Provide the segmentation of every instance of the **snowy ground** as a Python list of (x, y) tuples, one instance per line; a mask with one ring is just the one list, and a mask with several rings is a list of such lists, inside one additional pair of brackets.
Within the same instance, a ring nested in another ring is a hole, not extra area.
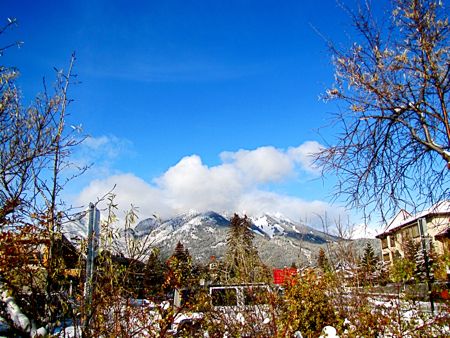
[[(411, 303), (401, 302), (402, 314), (402, 320), (406, 322), (414, 320), (419, 327), (427, 324), (427, 321), (433, 321), (434, 318), (429, 311), (429, 302), (416, 302), (413, 309)], [(80, 337), (80, 331), (76, 332), (75, 326), (69, 325), (72, 323), (68, 322), (65, 325), (65, 329), (62, 327), (57, 328), (54, 332), (54, 337), (69, 338)], [(159, 307), (162, 309), (167, 310), (168, 303), (166, 302), (159, 305), (154, 304), (147, 301), (143, 301), (137, 305), (146, 307), (149, 311), (149, 316), (146, 316), (147, 319), (152, 318), (155, 322), (155, 327), (157, 327), (158, 316), (158, 311), (155, 311), (155, 307)], [(332, 327), (325, 327), (321, 337), (327, 337), (331, 338), (340, 336), (345, 337), (347, 332), (338, 332)], [(389, 302), (374, 298), (372, 301), (375, 307), (380, 306), (388, 308), (396, 305), (391, 301)], [(8, 326), (3, 322), (5, 322), (0, 316), (0, 338), (4, 337), (8, 337)], [(442, 310), (442, 304), (436, 304), (435, 309), (435, 314), (441, 315), (446, 312)], [(182, 320), (188, 318), (185, 314), (180, 314), (174, 322), (179, 324)], [(450, 326), (446, 325), (440, 332), (445, 332), (446, 336), (450, 336)], [(419, 312), (422, 314), (427, 314), (428, 319), (419, 319)], [(137, 320), (135, 324), (138, 328), (141, 323)], [(294, 337), (302, 337), (299, 331)], [(412, 336), (411, 333), (405, 332), (407, 336)], [(204, 337), (208, 337), (207, 331)], [(450, 318), (448, 318), (447, 322), (450, 322)], [(352, 325), (349, 321), (348, 325)]]

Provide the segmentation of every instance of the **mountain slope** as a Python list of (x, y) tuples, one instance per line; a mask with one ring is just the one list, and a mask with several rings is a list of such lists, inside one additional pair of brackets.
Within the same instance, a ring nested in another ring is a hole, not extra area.
[[(205, 263), (213, 256), (220, 258), (226, 254), (226, 242), (229, 226), (229, 219), (213, 211), (201, 213), (192, 211), (166, 220), (157, 220), (153, 218), (145, 219), (139, 222), (130, 233), (137, 241), (146, 241), (149, 245), (160, 248), (162, 257), (167, 258), (172, 254), (177, 243), (181, 242), (190, 252), (194, 260)], [(319, 248), (331, 248), (336, 246), (342, 239), (317, 230), (305, 224), (292, 221), (279, 215), (265, 214), (259, 217), (251, 217), (251, 228), (255, 235), (254, 243), (262, 260), (268, 265), (278, 267), (288, 266), (294, 263), (298, 265), (316, 265)], [(69, 239), (81, 236), (86, 233), (87, 224), (82, 220), (65, 226)], [(362, 247), (355, 242), (355, 248)], [(375, 244), (373, 249), (378, 250)]]
[[(146, 227), (147, 219), (137, 225), (140, 236), (149, 236), (151, 244), (159, 247), (164, 256), (170, 256), (178, 241), (182, 242), (196, 260), (206, 262), (211, 256), (223, 257), (226, 251), (226, 241), (229, 223), (228, 219), (214, 212), (210, 211), (205, 213), (197, 213), (193, 212), (181, 215), (163, 222), (157, 227), (152, 226)], [(303, 224), (293, 222), (287, 219), (270, 215), (264, 215), (257, 218), (250, 218), (255, 236), (254, 242), (263, 261), (269, 265), (278, 266), (284, 266), (292, 264), (293, 262), (305, 264), (315, 264), (316, 255), (320, 247), (327, 243), (338, 241), (340, 239), (323, 233)]]

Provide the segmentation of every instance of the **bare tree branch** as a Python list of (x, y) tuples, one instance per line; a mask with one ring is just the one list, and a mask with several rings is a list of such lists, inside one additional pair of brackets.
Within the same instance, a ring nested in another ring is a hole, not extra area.
[(333, 142), (327, 145), (316, 157), (316, 163), (322, 167), (324, 175), (333, 174), (337, 176), (336, 197), (343, 197), (350, 207), (361, 208), (369, 214), (376, 210), (383, 217), (392, 215), (398, 207), (408, 206), (414, 208), (449, 197), (448, 177), (450, 166), (450, 124), (448, 113), (450, 86), (449, 79), (450, 53), (448, 13), (440, 2), (432, 0), (394, 0), (389, 24), (385, 26), (378, 23), (367, 1), (364, 10), (354, 12), (346, 8), (354, 25), (357, 35), (353, 44), (347, 49), (341, 49), (329, 43), (335, 69), (335, 85), (325, 93), (324, 100), (337, 100), (345, 109), (334, 115), (334, 123), (341, 131)]

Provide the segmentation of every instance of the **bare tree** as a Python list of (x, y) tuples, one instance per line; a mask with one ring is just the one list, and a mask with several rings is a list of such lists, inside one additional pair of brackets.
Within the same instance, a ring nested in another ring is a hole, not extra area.
[[(67, 210), (59, 196), (68, 180), (82, 173), (87, 169), (77, 167), (73, 171), (69, 157), (72, 151), (84, 138), (77, 133), (77, 128), (67, 128), (68, 106), (70, 102), (68, 95), (69, 86), (74, 82), (73, 66), (76, 59), (73, 54), (67, 71), (57, 71), (57, 80), (53, 91), (48, 91), (44, 80), (44, 92), (38, 95), (30, 105), (25, 106), (19, 90), (16, 85), (19, 72), (13, 67), (0, 64), (0, 258), (0, 313), (6, 313), (11, 325), (24, 334), (35, 335), (38, 327), (50, 329), (63, 305), (61, 286), (64, 281), (61, 272), (65, 267), (60, 257), (63, 243), (60, 225)], [(28, 325), (23, 325), (22, 320), (14, 320), (14, 313), (8, 313), (13, 297), (20, 294), (21, 298), (19, 304), (22, 316), (28, 316)], [(7, 23), (0, 31), (0, 35), (15, 24), (15, 20), (9, 18)], [(0, 49), (0, 55), (9, 48), (18, 44), (14, 43)]]
[(343, 197), (350, 207), (362, 209), (368, 213), (377, 210), (383, 218), (391, 215), (399, 207), (415, 208), (449, 197), (448, 177), (450, 166), (450, 123), (448, 113), (450, 85), (450, 51), (448, 9), (439, 0), (392, 0), (392, 8), (388, 21), (376, 18), (368, 0), (356, 12), (344, 7), (349, 14), (357, 33), (350, 48), (342, 48), (330, 43), (335, 69), (335, 85), (324, 94), (324, 99), (338, 101), (342, 109), (334, 116), (333, 121), (341, 131), (317, 156), (316, 161), (323, 167), (323, 174), (337, 174), (336, 196)]

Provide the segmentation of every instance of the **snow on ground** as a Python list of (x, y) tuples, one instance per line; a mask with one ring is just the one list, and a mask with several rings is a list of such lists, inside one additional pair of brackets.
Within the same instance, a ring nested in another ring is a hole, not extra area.
[(252, 220), (254, 225), (258, 227), (260, 229), (271, 238), (273, 238), (276, 232), (281, 233), (281, 234), (285, 232), (285, 230), (281, 225), (277, 224), (271, 224), (268, 219), (266, 215), (259, 218), (255, 219)]
[[(170, 306), (168, 302), (162, 302), (161, 304), (157, 304), (144, 300), (137, 300), (135, 306), (142, 308), (144, 307), (148, 309), (148, 316), (146, 316), (146, 326), (157, 329), (159, 326), (158, 322), (162, 319), (161, 315), (161, 311), (166, 312)], [(421, 302), (415, 303), (417, 309), (411, 309), (411, 303), (402, 301), (400, 304), (403, 311), (401, 311), (401, 316), (403, 321), (414, 321), (417, 328), (427, 323), (419, 318), (418, 312), (425, 309), (430, 305), (426, 302)], [(79, 328), (76, 329), (74, 326), (67, 326), (64, 330), (61, 326), (54, 331), (55, 337), (72, 338), (76, 336), (80, 336)], [(174, 320), (173, 330), (175, 330), (182, 321), (186, 319), (198, 319), (203, 317), (203, 313), (179, 313)], [(338, 338), (341, 334), (345, 336), (345, 332), (338, 332), (333, 326), (325, 326), (319, 338)], [(387, 308), (395, 306), (399, 306), (391, 301), (385, 301), (375, 298), (372, 300), (372, 304), (377, 307), (383, 307)], [(439, 333), (448, 333), (450, 337), (450, 329), (449, 325), (442, 327)], [(0, 338), (2, 337), (2, 330), (7, 328), (2, 323), (2, 319), (0, 316)], [(141, 319), (136, 318), (134, 325), (138, 326), (142, 324)], [(301, 332), (296, 332), (294, 337), (303, 337)], [(389, 329), (387, 326), (385, 337), (390, 337), (389, 333)], [(430, 314), (427, 321), (433, 321), (433, 316)], [(346, 318), (345, 322), (349, 327), (352, 324)], [(268, 323), (265, 319), (264, 324)], [(205, 336), (208, 334), (205, 331)], [(5, 333), (7, 337), (7, 332)]]

